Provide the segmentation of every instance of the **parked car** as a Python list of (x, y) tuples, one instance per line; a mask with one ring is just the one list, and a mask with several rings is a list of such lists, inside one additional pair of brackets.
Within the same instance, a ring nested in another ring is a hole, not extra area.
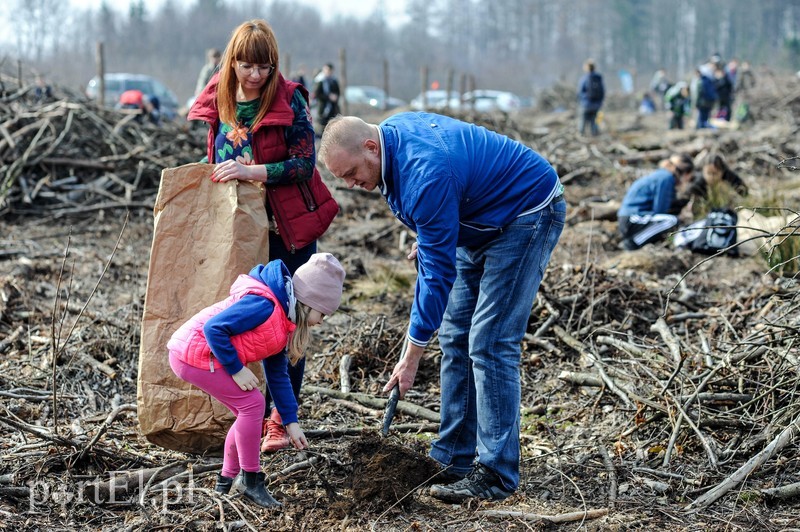
[(386, 105), (386, 109), (389, 110), (407, 106), (408, 102), (399, 98), (394, 97), (390, 96), (387, 96)]
[[(446, 90), (429, 90), (425, 92), (425, 105), (423, 108), (423, 92), (410, 101), (410, 106), (413, 110), (434, 109), (442, 109), (448, 106), (448, 94)], [(449, 108), (456, 109), (460, 107), (460, 94), (454, 90), (449, 93)]]
[(521, 99), (516, 95), (510, 92), (494, 90), (475, 90), (470, 92), (465, 93), (463, 99), (465, 107), (480, 112), (487, 112), (499, 110), (506, 112), (513, 112), (519, 110), (522, 106)]
[[(179, 105), (176, 95), (160, 81), (148, 75), (124, 73), (105, 73), (104, 78), (105, 105), (112, 107), (118, 103), (121, 94), (128, 90), (140, 90), (144, 95), (158, 97), (161, 115), (164, 119), (171, 120), (177, 117)], [(88, 82), (85, 92), (89, 98), (96, 99), (99, 88), (99, 79), (95, 77)]]
[(386, 99), (385, 91), (384, 90), (374, 86), (360, 85), (362, 86), (347, 86), (345, 90), (345, 99), (349, 104), (358, 105), (366, 105), (374, 108), (383, 109)]
[(384, 90), (378, 87), (365, 85), (358, 85), (354, 86), (348, 86), (345, 90), (345, 97), (348, 103), (352, 105), (362, 105), (383, 110), (387, 110), (406, 105), (406, 102), (397, 98), (387, 96)]

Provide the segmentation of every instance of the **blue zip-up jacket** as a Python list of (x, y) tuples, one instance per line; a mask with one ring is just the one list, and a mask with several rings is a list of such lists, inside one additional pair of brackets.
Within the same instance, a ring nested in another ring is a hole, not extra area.
[(407, 112), (394, 115), (380, 124), (383, 147), (383, 194), (394, 215), (417, 234), (418, 254), (418, 275), (408, 334), (410, 342), (424, 347), (441, 324), (448, 297), (456, 276), (456, 246), (478, 247), (488, 242), (520, 214), (543, 209), (562, 189), (556, 172), (544, 158), (527, 146), (485, 128), (436, 114)]
[[(215, 357), (225, 368), (226, 372), (232, 375), (240, 371), (243, 367), (230, 340), (231, 337), (248, 331), (266, 321), (271, 315), (275, 308), (272, 302), (262, 296), (250, 294), (208, 320), (204, 326), (203, 333)], [(285, 425), (298, 421), (297, 416), (298, 405), (290, 384), (288, 373), (288, 359), (285, 353), (264, 358), (263, 363), (267, 384), (274, 403)], [(247, 274), (266, 284), (281, 303), (285, 313), (289, 313), (289, 296), (286, 283), (291, 283), (291, 275), (283, 262), (279, 259), (270, 262), (266, 265), (257, 265)]]
[(637, 215), (664, 214), (669, 213), (675, 194), (675, 176), (666, 169), (662, 168), (650, 174), (635, 180), (628, 189), (624, 197), (620, 208), (617, 213), (617, 217)]

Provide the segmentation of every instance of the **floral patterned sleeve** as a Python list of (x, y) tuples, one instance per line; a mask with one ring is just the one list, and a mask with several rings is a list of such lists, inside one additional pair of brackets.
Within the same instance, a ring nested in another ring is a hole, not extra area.
[(268, 185), (293, 184), (310, 180), (313, 174), (316, 158), (314, 141), (315, 136), (309, 108), (300, 91), (296, 90), (292, 99), (291, 106), (294, 112), (293, 124), (285, 129), (285, 136), (290, 158), (284, 161), (266, 164)]

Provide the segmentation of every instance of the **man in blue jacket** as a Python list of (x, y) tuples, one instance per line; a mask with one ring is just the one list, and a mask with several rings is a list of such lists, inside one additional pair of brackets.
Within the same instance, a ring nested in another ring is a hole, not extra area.
[(525, 145), (476, 125), (430, 113), (399, 113), (378, 125), (367, 123), (356, 117), (337, 117), (325, 128), (318, 155), (334, 176), (343, 179), (348, 186), (381, 191), (394, 215), (418, 235), (409, 258), (418, 258), (418, 273), (408, 332), (408, 347), (383, 390), (390, 391), (397, 383), (402, 397), (412, 386), (424, 349), (438, 328), (441, 351), (441, 421), (438, 439), (433, 443), (430, 455), (445, 467), (430, 494), (451, 503), (473, 498), (500, 500), (512, 494), (519, 485), (520, 345), (535, 296), (564, 224), (566, 207), (557, 173), (545, 159)]

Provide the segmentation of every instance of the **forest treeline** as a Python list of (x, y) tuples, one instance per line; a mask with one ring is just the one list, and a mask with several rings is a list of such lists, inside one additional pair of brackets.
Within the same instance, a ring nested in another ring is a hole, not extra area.
[(665, 68), (673, 80), (688, 78), (692, 69), (716, 51), (726, 59), (745, 60), (758, 67), (795, 71), (800, 69), (800, 3), (796, 0), (517, 0), (407, 0), (405, 23), (393, 24), (386, 17), (387, 0), (380, 0), (372, 14), (363, 20), (334, 15), (324, 17), (314, 8), (288, 0), (165, 0), (157, 10), (148, 10), (143, 0), (132, 0), (124, 11), (118, 11), (117, 2), (106, 1), (98, 10), (76, 10), (63, 0), (11, 0), (8, 19), (13, 30), (4, 42), (2, 71), (16, 75), (19, 60), (27, 76), (39, 72), (52, 82), (80, 90), (94, 74), (97, 42), (103, 42), (106, 71), (144, 73), (158, 77), (176, 92), (181, 102), (191, 96), (207, 47), (224, 47), (232, 29), (244, 20), (260, 17), (269, 21), (278, 35), (282, 59), (293, 70), (304, 65), (307, 75), (327, 61), (339, 66), (340, 50), (345, 50), (347, 82), (384, 86), (384, 64), (388, 65), (389, 85), (392, 95), (408, 100), (421, 91), (421, 68), (428, 67), (428, 82), (439, 81), (443, 88), (450, 71), (457, 81), (463, 73), (472, 77), (476, 87), (509, 90), (528, 97), (558, 81), (573, 83), (580, 77), (582, 61), (593, 57), (612, 91), (617, 87), (616, 74), (621, 68), (633, 73), (641, 90), (657, 68)]

